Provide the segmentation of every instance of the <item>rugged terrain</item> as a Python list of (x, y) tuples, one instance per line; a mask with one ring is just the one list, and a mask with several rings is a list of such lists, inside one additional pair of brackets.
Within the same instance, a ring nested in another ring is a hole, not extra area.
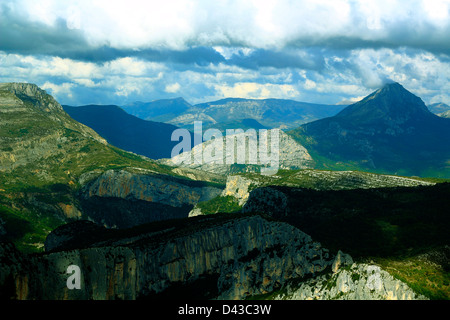
[(347, 107), (335, 116), (304, 124), (299, 128), (288, 132), (309, 151), (316, 163), (316, 168), (343, 169), (362, 168), (369, 171), (405, 175), (430, 176), (448, 178), (450, 174), (449, 162), (450, 156), (450, 120), (439, 117), (429, 111), (421, 99), (408, 91), (398, 83), (389, 83), (360, 101)]
[[(313, 160), (307, 150), (290, 136), (280, 130), (278, 132), (278, 142), (276, 146), (278, 150), (277, 156), (270, 152), (271, 146), (276, 144), (272, 140), (272, 133), (268, 131), (267, 140), (262, 139), (260, 133), (255, 131), (253, 136), (250, 131), (221, 137), (218, 145), (215, 138), (193, 147), (190, 151), (182, 153), (170, 159), (161, 159), (160, 163), (171, 166), (184, 167), (226, 176), (230, 174), (242, 172), (262, 172), (261, 168), (266, 168), (271, 166), (271, 162), (273, 159), (275, 173), (278, 169), (303, 169), (312, 167)], [(262, 151), (264, 147), (268, 149), (267, 158), (272, 160), (268, 161), (263, 157), (267, 154)]]
[[(77, 248), (83, 241), (70, 242), (57, 241), (71, 235), (71, 226), (67, 224), (53, 241), (53, 252), (27, 257), (19, 253), (10, 245), (1, 245), (0, 257), (7, 258), (0, 260), (0, 283), (9, 290), (1, 290), (2, 294), (22, 299), (113, 299), (184, 298), (188, 295), (192, 299), (206, 298), (241, 299), (251, 295), (267, 293), (281, 287), (290, 279), (299, 278), (320, 272), (332, 263), (332, 255), (307, 235), (288, 224), (267, 220), (259, 216), (221, 216), (211, 218), (195, 218), (170, 224), (155, 224), (128, 230), (103, 232), (96, 230), (87, 241), (83, 234), (85, 248)], [(82, 274), (82, 290), (68, 290), (66, 286), (66, 269), (73, 264), (80, 266)], [(70, 250), (60, 251), (71, 244)]]
[(310, 279), (297, 286), (289, 286), (281, 293), (272, 294), (271, 298), (277, 300), (429, 300), (425, 297), (416, 293), (403, 282), (394, 278), (387, 272), (383, 270), (378, 266), (364, 264), (348, 263), (345, 267), (339, 268), (333, 272)]
[(171, 156), (172, 148), (178, 143), (171, 140), (171, 135), (178, 127), (160, 122), (142, 120), (127, 113), (118, 106), (110, 105), (88, 105), (75, 107), (67, 106), (63, 106), (64, 110), (75, 120), (91, 128), (113, 145), (124, 150), (128, 151), (154, 159), (167, 158)]
[[(196, 182), (189, 179), (201, 177), (205, 180), (218, 180), (191, 169), (185, 173), (182, 168), (175, 169), (163, 166), (148, 158), (121, 150), (111, 145), (90, 128), (72, 119), (63, 109), (60, 104), (44, 91), (32, 84), (11, 83), (0, 85), (0, 173), (0, 213), (6, 229), (11, 231), (6, 235), (22, 249), (31, 250), (41, 250), (46, 236), (55, 227), (73, 219), (90, 219), (111, 226), (130, 226), (136, 223), (147, 222), (167, 218), (186, 216), (196, 200), (205, 199), (220, 192), (223, 187), (218, 183)], [(160, 189), (167, 191), (166, 197), (171, 199), (171, 203), (158, 202), (162, 198)], [(143, 182), (147, 187), (146, 192), (142, 193)], [(95, 182), (99, 187), (95, 190)]]
[(310, 169), (305, 169), (301, 170), (279, 170), (275, 175), (262, 175), (258, 173), (240, 173), (232, 175), (228, 175), (225, 188), (219, 196), (208, 201), (198, 203), (189, 215), (209, 214), (219, 212), (233, 212), (241, 210), (243, 206), (247, 201), (251, 191), (257, 188), (273, 186), (280, 186), (311, 189), (314, 190), (350, 190), (378, 188), (426, 186), (431, 186), (435, 184), (434, 179), (425, 179), (385, 175), (355, 171), (326, 171)]
[[(13, 83), (0, 85), (0, 264), (0, 292), (2, 298), (29, 299), (119, 299), (200, 298), (239, 299), (250, 298), (355, 299), (449, 299), (448, 260), (448, 228), (449, 184), (444, 180), (376, 174), (351, 170), (333, 171), (305, 169), (320, 161), (314, 148), (307, 149), (287, 134), (280, 134), (280, 170), (272, 175), (259, 175), (260, 165), (215, 166), (174, 166), (173, 159), (157, 161), (113, 147), (94, 131), (71, 118), (53, 98), (35, 85)], [(66, 285), (68, 266), (74, 264), (81, 268), (82, 290), (69, 290)], [(361, 112), (358, 107), (352, 107), (343, 115)], [(383, 90), (368, 100), (376, 100)], [(428, 114), (419, 108), (416, 112)]]
[[(345, 107), (341, 105), (328, 105), (300, 102), (291, 100), (277, 99), (253, 99), (229, 98), (216, 101), (202, 103), (193, 106), (189, 104), (183, 98), (160, 100), (147, 103), (136, 103), (122, 107), (129, 113), (146, 120), (161, 121), (192, 130), (194, 121), (203, 121), (205, 128), (212, 127), (220, 129), (224, 127), (231, 129), (241, 128), (246, 129), (249, 127), (244, 120), (256, 122), (257, 126), (269, 128), (291, 129), (307, 122), (335, 115)], [(257, 129), (254, 122), (251, 127)]]

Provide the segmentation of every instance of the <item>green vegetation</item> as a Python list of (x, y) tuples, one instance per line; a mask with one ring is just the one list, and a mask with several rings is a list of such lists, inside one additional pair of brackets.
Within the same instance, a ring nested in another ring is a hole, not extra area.
[[(138, 155), (124, 151), (108, 144), (92, 130), (69, 117), (52, 97), (33, 85), (25, 85), (25, 90), (19, 84), (17, 88), (9, 84), (0, 87), (0, 104), (2, 108), (1, 118), (0, 135), (1, 139), (0, 154), (0, 215), (5, 222), (8, 239), (15, 243), (17, 247), (26, 252), (42, 251), (42, 245), (48, 233), (56, 227), (68, 220), (59, 204), (77, 205), (76, 195), (80, 188), (79, 179), (82, 174), (94, 171), (100, 174), (110, 169), (120, 169), (139, 168), (144, 171), (177, 177), (170, 167), (159, 165), (154, 161)], [(178, 177), (188, 183), (190, 179)], [(202, 185), (202, 181), (196, 184)]]
[(416, 292), (431, 299), (438, 300), (450, 300), (450, 269), (448, 269), (448, 264), (443, 266), (428, 260), (419, 254), (414, 256), (396, 257), (386, 258), (374, 257), (374, 262), (376, 263), (395, 278), (404, 282)]
[(410, 285), (413, 290), (432, 299), (450, 299), (449, 281), (448, 254), (443, 263), (444, 267), (432, 264), (420, 257), (450, 243), (450, 236), (448, 229), (450, 222), (448, 211), (450, 204), (450, 183), (441, 183), (434, 186), (383, 188), (360, 190), (320, 191), (282, 187), (276, 187), (286, 195), (289, 199), (287, 216), (273, 216), (276, 218), (297, 226), (325, 247), (333, 251), (341, 250), (349, 254), (357, 261), (365, 262), (369, 260), (375, 261), (394, 276)]
[(434, 186), (363, 189), (358, 190), (320, 191), (301, 189), (301, 190), (283, 187), (276, 187), (289, 197), (289, 214), (285, 217), (277, 217), (298, 227), (328, 248), (335, 250), (340, 249), (356, 257), (399, 255), (412, 248), (418, 252), (437, 246), (449, 243), (448, 227), (450, 223), (450, 217), (447, 213), (450, 205), (450, 183), (443, 183)]
[(20, 251), (27, 253), (42, 252), (43, 248), (43, 244), (50, 231), (65, 223), (62, 219), (59, 219), (52, 214), (43, 212), (23, 210), (14, 210), (3, 205), (0, 205), (0, 217), (5, 223), (5, 227), (7, 231), (6, 240), (13, 242)]
[(346, 171), (342, 172), (338, 171), (303, 169), (301, 170), (278, 170), (277, 174), (272, 176), (266, 176), (255, 173), (246, 173), (238, 174), (244, 177), (256, 181), (249, 188), (250, 191), (257, 187), (270, 186), (283, 186), (303, 188), (318, 190), (334, 190), (384, 187), (413, 186), (423, 183), (435, 183), (450, 182), (450, 179), (425, 178), (382, 175), (367, 172), (357, 171)]
[(234, 197), (230, 196), (219, 196), (215, 198), (208, 201), (199, 202), (196, 207), (201, 209), (202, 213), (207, 215), (211, 214), (215, 214), (219, 212), (224, 213), (231, 213), (240, 212), (241, 208), (238, 203), (238, 202)]

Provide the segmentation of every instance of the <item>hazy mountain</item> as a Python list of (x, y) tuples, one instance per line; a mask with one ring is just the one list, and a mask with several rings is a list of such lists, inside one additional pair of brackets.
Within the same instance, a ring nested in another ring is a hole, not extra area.
[[(211, 173), (227, 175), (240, 172), (261, 172), (261, 167), (270, 167), (270, 164), (263, 160), (265, 153), (261, 150), (261, 146), (265, 145), (269, 150), (272, 145), (272, 133), (267, 135), (267, 144), (263, 142), (261, 134), (257, 132), (253, 135), (244, 132), (228, 136), (230, 135), (223, 136), (221, 144), (223, 149), (219, 159), (211, 155), (221, 151), (215, 150), (215, 139), (210, 140), (196, 146), (189, 151), (178, 155), (170, 159), (163, 159), (159, 162), (171, 166), (178, 166), (186, 168), (191, 168)], [(313, 160), (307, 150), (290, 136), (280, 129), (278, 137), (278, 149), (279, 147), (278, 159), (272, 158), (273, 163), (272, 166), (277, 166), (273, 169), (301, 169), (310, 168)], [(197, 163), (196, 158), (202, 159), (201, 163)], [(227, 152), (233, 148), (233, 153)]]
[(436, 103), (429, 105), (428, 108), (432, 113), (436, 114), (440, 114), (445, 112), (450, 111), (450, 106), (444, 103)]
[[(186, 217), (193, 206), (199, 201), (215, 196), (222, 191), (220, 185), (188, 179), (182, 169), (178, 168), (176, 172), (145, 157), (124, 151), (110, 144), (93, 130), (71, 118), (54, 98), (35, 85), (24, 83), (0, 83), (0, 220), (2, 236), (6, 232), (6, 238), (25, 250), (42, 250), (43, 243), (48, 233), (57, 226), (74, 219), (88, 219), (109, 227), (123, 227), (162, 219)], [(195, 178), (197, 173), (189, 171), (189, 177)]]
[[(448, 298), (441, 264), (431, 264), (421, 258), (419, 264), (405, 263), (408, 272), (399, 271), (399, 264), (389, 264), (392, 254), (398, 254), (404, 262), (405, 253), (448, 244), (448, 216), (443, 208), (448, 208), (448, 183), (419, 187), (427, 181), (346, 172), (280, 171), (276, 176), (253, 178), (254, 174), (228, 178), (226, 185), (188, 179), (202, 175), (192, 168), (169, 168), (147, 158), (124, 151), (111, 145), (95, 131), (71, 118), (56, 100), (34, 84), (0, 84), (0, 298), (17, 299), (91, 299), (184, 298), (187, 292), (192, 298), (235, 299), (285, 292), (287, 287), (320, 276), (320, 285), (311, 284), (310, 293), (326, 287), (337, 298), (349, 293), (362, 297), (382, 299), (399, 297), (418, 298), (403, 284), (383, 275), (377, 278), (378, 291), (358, 287), (356, 282), (373, 285), (373, 277), (380, 275), (379, 265), (376, 273), (355, 273), (351, 257), (336, 250), (341, 249), (372, 259), (381, 256), (383, 264), (403, 278), (407, 275), (416, 289), (431, 288), (427, 295)], [(383, 104), (373, 121), (381, 126), (387, 113), (399, 124), (410, 123), (416, 117), (439, 130), (435, 115), (430, 119), (418, 104), (412, 112), (402, 109), (399, 116)], [(310, 162), (309, 152), (282, 131), (280, 138), (282, 164), (288, 166)], [(202, 203), (217, 207), (211, 214), (229, 209), (222, 202), (231, 198), (245, 200), (241, 212), (183, 219)], [(84, 282), (81, 290), (71, 290), (63, 285), (68, 280), (67, 267), (74, 264), (80, 267)], [(360, 120), (365, 128), (370, 128), (370, 108), (354, 108), (343, 119)], [(399, 100), (410, 104), (417, 100), (404, 93)], [(414, 188), (372, 188), (376, 186), (400, 186), (418, 186)], [(349, 286), (342, 287), (336, 271), (340, 272)], [(123, 116), (117, 108), (106, 107), (113, 117), (116, 113)], [(424, 265), (433, 277), (423, 277)], [(29, 255), (21, 251), (41, 251), (37, 254)], [(372, 100), (388, 94), (381, 91)], [(416, 278), (428, 283), (416, 283)]]
[(245, 119), (239, 120), (234, 120), (227, 122), (210, 124), (205, 126), (203, 129), (206, 130), (210, 128), (212, 128), (217, 129), (221, 131), (225, 134), (227, 129), (235, 129), (233, 130), (240, 129), (244, 130), (253, 129), (257, 130), (264, 129), (269, 129), (269, 127), (263, 125), (256, 120), (254, 119), (249, 118)]
[(444, 118), (450, 118), (450, 110), (444, 112), (437, 114), (437, 115)]
[(168, 121), (172, 119), (192, 107), (192, 105), (180, 97), (181, 98), (169, 99), (163, 99), (157, 100), (150, 102), (135, 102), (131, 104), (123, 106), (122, 107), (126, 112), (130, 114), (145, 120), (150, 120), (164, 122)]
[(391, 83), (376, 91), (359, 102), (347, 107), (336, 115), (332, 117), (319, 120), (306, 124), (290, 132), (299, 142), (305, 146), (320, 166), (331, 168), (362, 168), (370, 170), (408, 175), (435, 176), (450, 177), (449, 161), (450, 157), (450, 120), (438, 117), (429, 111), (421, 99), (408, 91), (397, 83)]
[(252, 99), (229, 98), (200, 104), (194, 106), (178, 117), (169, 121), (171, 123), (180, 126), (189, 126), (194, 119), (198, 118), (208, 120), (214, 123), (223, 123), (250, 118), (256, 120), (264, 126), (272, 128), (279, 128), (283, 129), (296, 127), (301, 124), (322, 118), (334, 115), (343, 109), (346, 106), (316, 104), (280, 99)]
[(76, 107), (68, 106), (63, 106), (64, 110), (74, 119), (88, 126), (93, 129), (110, 143), (115, 146), (127, 151), (133, 152), (154, 159), (167, 158), (171, 156), (172, 148), (179, 142), (175, 141), (171, 141), (172, 132), (178, 127), (165, 123), (143, 120), (127, 113), (118, 106), (110, 105), (88, 105)]
[(148, 103), (135, 103), (122, 108), (129, 113), (143, 119), (166, 122), (181, 127), (192, 129), (194, 121), (203, 121), (203, 126), (207, 128), (216, 128), (223, 130), (227, 128), (231, 129), (235, 129), (236, 125), (241, 125), (242, 130), (250, 128), (250, 119), (256, 121), (253, 128), (258, 129), (263, 127), (284, 129), (297, 127), (301, 124), (322, 118), (332, 116), (342, 110), (346, 106), (338, 105), (328, 105), (300, 102), (291, 100), (275, 99), (255, 99), (229, 98), (216, 101), (198, 104), (193, 106), (181, 98), (176, 99), (158, 100)]

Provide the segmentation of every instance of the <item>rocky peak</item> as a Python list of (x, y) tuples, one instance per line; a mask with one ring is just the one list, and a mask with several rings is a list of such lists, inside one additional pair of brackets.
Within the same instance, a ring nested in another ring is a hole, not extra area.
[(0, 90), (9, 92), (13, 94), (18, 98), (24, 102), (29, 102), (36, 107), (42, 111), (49, 112), (63, 112), (62, 106), (50, 95), (45, 91), (39, 88), (37, 85), (29, 83), (0, 83)]
[(415, 120), (423, 117), (432, 116), (432, 114), (421, 99), (410, 92), (397, 82), (389, 83), (360, 101), (354, 104), (349, 106), (336, 115), (336, 118), (345, 118), (362, 123), (366, 123), (382, 121), (395, 122), (404, 122), (411, 119)]

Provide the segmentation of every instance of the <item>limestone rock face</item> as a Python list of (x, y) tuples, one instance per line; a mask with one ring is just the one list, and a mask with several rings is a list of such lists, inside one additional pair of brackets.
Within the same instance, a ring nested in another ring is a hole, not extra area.
[(274, 188), (268, 187), (263, 188), (258, 188), (252, 191), (250, 195), (251, 199), (245, 203), (244, 207), (242, 208), (242, 212), (246, 213), (249, 212), (263, 212), (278, 217), (282, 216), (286, 216), (288, 211), (288, 197), (282, 192)]
[(342, 266), (352, 265), (353, 264), (353, 260), (351, 256), (347, 254), (345, 254), (341, 251), (339, 250), (333, 262), (332, 266), (332, 270), (334, 273), (338, 272), (339, 268)]
[(209, 200), (220, 194), (222, 190), (218, 188), (208, 186), (204, 183), (179, 179), (168, 176), (155, 174), (139, 174), (133, 173), (123, 170), (118, 171), (114, 170), (108, 170), (97, 178), (85, 185), (83, 192), (86, 197), (98, 196), (101, 197), (113, 197), (125, 199), (134, 199), (160, 203), (176, 207), (180, 207), (184, 204), (195, 205), (197, 202)]
[(236, 175), (237, 176), (228, 176), (227, 179), (226, 186), (221, 195), (224, 196), (232, 196), (238, 200), (238, 204), (241, 206), (245, 204), (249, 196), (250, 188), (252, 186), (258, 185), (257, 181), (240, 176)]
[(327, 300), (331, 299), (348, 300), (428, 300), (425, 297), (417, 294), (403, 282), (395, 279), (385, 271), (376, 265), (360, 264), (354, 264), (338, 270), (332, 274), (320, 276), (302, 283), (298, 288), (288, 288), (287, 293), (277, 296), (276, 299), (303, 300)]
[(89, 219), (108, 227), (126, 228), (154, 221), (188, 217), (189, 213), (198, 202), (209, 200), (219, 195), (222, 191), (221, 187), (212, 186), (204, 182), (188, 180), (151, 172), (141, 173), (122, 170), (109, 170), (100, 174), (85, 175), (81, 177), (84, 184), (81, 193), (81, 204)]
[[(284, 286), (289, 279), (298, 278), (320, 272), (332, 264), (332, 258), (328, 251), (312, 240), (308, 235), (286, 223), (268, 221), (259, 216), (249, 216), (211, 225), (210, 221), (202, 230), (176, 233), (170, 229), (138, 235), (134, 237), (116, 238), (101, 242), (89, 244), (88, 248), (68, 250), (33, 256), (25, 256), (16, 251), (12, 245), (0, 244), (0, 287), (5, 294), (21, 299), (132, 299), (168, 293), (177, 296), (185, 286), (197, 287), (206, 283), (210, 289), (201, 293), (210, 298), (241, 299), (254, 294), (263, 294)], [(69, 265), (78, 265), (81, 270), (81, 290), (70, 290), (65, 286), (68, 276), (66, 272)], [(162, 241), (165, 236), (170, 240)]]
[[(222, 137), (222, 141), (216, 145), (215, 138), (193, 147), (191, 151), (182, 153), (170, 159), (163, 159), (159, 162), (171, 166), (176, 166), (190, 168), (218, 174), (227, 175), (240, 172), (261, 172), (261, 166), (264, 166), (264, 161), (261, 161), (262, 154), (260, 149), (261, 143), (261, 137), (252, 136), (245, 133), (242, 133), (231, 136), (226, 136)], [(305, 148), (284, 132), (280, 130), (278, 146), (279, 151), (278, 156), (278, 167), (275, 169), (302, 169), (312, 167), (313, 159)], [(267, 134), (267, 145), (271, 146), (271, 135)], [(214, 152), (221, 152), (221, 156), (216, 156)], [(227, 146), (227, 143), (233, 143), (233, 146)], [(223, 151), (212, 151), (219, 150), (222, 145)], [(241, 163), (239, 156), (243, 158), (243, 162)], [(246, 141), (245, 144), (238, 141)], [(234, 148), (234, 152), (230, 151)]]

